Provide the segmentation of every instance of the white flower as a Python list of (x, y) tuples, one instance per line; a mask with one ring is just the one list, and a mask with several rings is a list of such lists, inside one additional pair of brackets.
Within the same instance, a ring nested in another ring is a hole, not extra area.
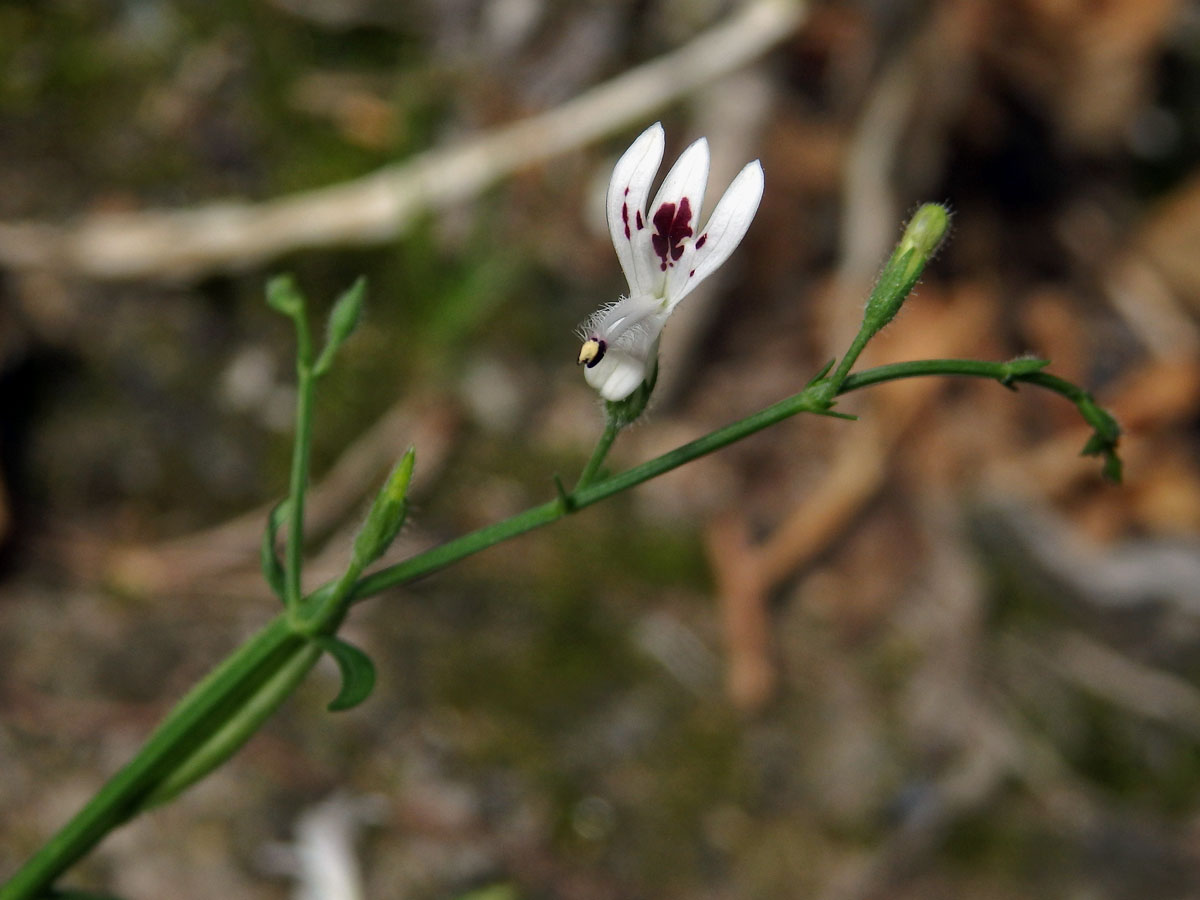
[(665, 139), (660, 122), (645, 131), (618, 160), (607, 192), (607, 218), (615, 249), (630, 288), (629, 295), (598, 310), (579, 329), (584, 342), (577, 362), (586, 364), (585, 379), (608, 401), (624, 400), (649, 376), (657, 359), (659, 337), (666, 321), (680, 301), (730, 256), (744, 236), (760, 204), (764, 182), (762, 168), (757, 160), (746, 165), (732, 182), (702, 229), (697, 226), (709, 171), (709, 149), (703, 137), (688, 147), (673, 165), (647, 210), (648, 193), (662, 161)]

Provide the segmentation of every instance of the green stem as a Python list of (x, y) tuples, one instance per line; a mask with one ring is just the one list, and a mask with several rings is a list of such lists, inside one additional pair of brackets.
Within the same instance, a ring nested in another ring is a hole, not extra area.
[(292, 633), (285, 616), (279, 616), (232, 654), (180, 701), (146, 742), (139, 753), (95, 794), (90, 801), (0, 889), (0, 900), (28, 900), (42, 895), (65, 870), (85, 855), (111, 831), (142, 810), (145, 800), (215, 731), (221, 727), (246, 696), (287, 663), (306, 642)]
[(807, 390), (772, 405), (757, 413), (598, 483), (577, 488), (566, 498), (548, 502), (443, 544), (373, 574), (362, 580), (353, 593), (356, 601), (416, 579), (511, 538), (555, 521), (575, 511), (599, 502), (728, 445), (802, 411), (818, 411), (823, 404)]
[(841, 384), (838, 393), (843, 394), (885, 382), (913, 377), (936, 376), (955, 376), (978, 377), (995, 380), (1006, 386), (1018, 383), (1027, 383), (1046, 388), (1075, 402), (1086, 393), (1074, 384), (1042, 371), (1046, 361), (1022, 358), (1013, 361), (997, 362), (966, 359), (939, 359), (910, 361), (883, 365), (849, 375)]
[(289, 610), (298, 611), (302, 595), (301, 583), (305, 495), (307, 487), (312, 431), (312, 407), (315, 378), (309, 359), (311, 352), (307, 326), (298, 317), (297, 328), (300, 347), (298, 368), (296, 421), (289, 491), (289, 520), (284, 565), (285, 604)]
[(609, 416), (604, 430), (592, 454), (580, 476), (575, 486), (576, 490), (585, 487), (595, 480), (612, 445), (620, 431), (622, 427), (613, 418)]
[(352, 561), (343, 575), (321, 587), (306, 599), (306, 609), (303, 617), (294, 620), (293, 625), (299, 632), (308, 636), (327, 635), (335, 634), (349, 610), (350, 602), (346, 599), (355, 593), (358, 580), (365, 566)]
[(831, 397), (838, 396), (842, 391), (842, 387), (849, 375), (851, 369), (873, 335), (864, 327), (858, 332), (849, 348), (834, 371), (827, 379), (828, 386), (827, 390), (831, 390)]
[[(0, 900), (32, 900), (51, 886), (54, 880), (113, 829), (144, 808), (144, 801), (217, 730), (244, 705), (245, 701), (308, 646), (306, 637), (293, 631), (297, 627), (287, 615), (277, 618), (234, 653), (180, 702), (133, 760), (117, 773), (63, 829), (46, 843), (0, 890)], [(750, 416), (597, 483), (591, 483), (619, 429), (607, 429), (573, 492), (451, 541), (360, 580), (348, 592), (357, 601), (414, 580), (509, 539), (555, 521), (747, 437), (800, 412), (827, 412), (829, 380), (821, 380), (800, 392)], [(1042, 361), (1018, 360), (1003, 363), (948, 359), (897, 363), (846, 376), (835, 392), (841, 394), (887, 381), (916, 376), (943, 375), (990, 378), (1009, 386), (1023, 381), (1064, 395), (1083, 411), (1092, 398), (1075, 385), (1041, 371)], [(343, 578), (325, 584), (307, 600), (313, 610), (335, 597), (341, 599), (349, 586)], [(297, 472), (307, 468), (307, 441), (297, 440)], [(294, 477), (292, 491), (294, 510), (301, 509), (304, 483)], [(299, 403), (306, 430), (310, 399)], [(296, 518), (289, 538), (300, 534)], [(340, 601), (325, 609), (342, 607)], [(311, 384), (300, 393), (311, 393)]]
[[(424, 576), (506, 540), (551, 523), (567, 515), (643, 483), (802, 412), (825, 412), (821, 381), (754, 414), (595, 484), (587, 484), (581, 476), (580, 485), (565, 499), (553, 500), (452, 540), (371, 575), (361, 581), (352, 593), (356, 602)], [(1085, 392), (1060, 378), (1029, 369), (1035, 361), (998, 362), (946, 359), (889, 364), (845, 377), (837, 393), (843, 394), (879, 383), (915, 376), (942, 375), (990, 378), (1006, 385), (1024, 381), (1060, 393), (1075, 402)], [(332, 588), (328, 584), (318, 591), (318, 595)]]

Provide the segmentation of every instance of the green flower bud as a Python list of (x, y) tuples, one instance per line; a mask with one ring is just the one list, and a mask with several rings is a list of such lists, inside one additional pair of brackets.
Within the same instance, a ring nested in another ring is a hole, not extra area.
[(910, 250), (915, 251), (918, 258), (927, 261), (934, 255), (944, 239), (949, 227), (949, 211), (941, 204), (927, 203), (919, 208), (907, 225), (897, 249), (902, 254)]
[(366, 283), (364, 278), (359, 278), (352, 287), (339, 298), (331, 312), (328, 325), (329, 340), (340, 344), (350, 336), (357, 326), (362, 309)]
[(925, 266), (936, 252), (948, 231), (950, 214), (944, 206), (930, 203), (922, 205), (910, 220), (894, 252), (881, 273), (867, 304), (864, 320), (864, 330), (870, 335), (875, 334), (891, 321), (917, 282)]
[(334, 357), (341, 345), (349, 338), (356, 328), (360, 318), (365, 296), (366, 282), (361, 276), (336, 302), (328, 319), (326, 344), (314, 368), (314, 373), (318, 375), (324, 374), (330, 367)]
[(266, 297), (268, 305), (274, 310), (291, 318), (297, 318), (303, 314), (305, 303), (304, 298), (291, 275), (281, 275), (273, 278), (268, 282), (266, 290)]
[(407, 495), (415, 463), (415, 452), (411, 447), (397, 464), (376, 498), (362, 528), (356, 537), (353, 550), (352, 568), (360, 571), (381, 556), (388, 549), (403, 525), (407, 511)]

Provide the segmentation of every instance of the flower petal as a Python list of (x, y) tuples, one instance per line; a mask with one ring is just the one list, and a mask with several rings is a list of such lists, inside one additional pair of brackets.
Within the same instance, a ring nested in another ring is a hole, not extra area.
[(606, 198), (607, 216), (610, 232), (619, 261), (633, 294), (646, 293), (649, 285), (643, 283), (652, 270), (647, 255), (652, 253), (650, 246), (650, 230), (645, 215), (647, 197), (662, 160), (665, 142), (664, 132), (661, 123), (655, 123), (640, 135), (616, 163)]
[(764, 186), (764, 177), (760, 162), (756, 160), (746, 165), (735, 178), (719, 202), (702, 231), (687, 242), (679, 261), (669, 272), (667, 285), (668, 309), (672, 309), (689, 292), (723, 263), (737, 247), (748, 229), (760, 204)]
[(650, 261), (653, 292), (655, 296), (664, 296), (667, 273), (678, 265), (689, 239), (694, 236), (709, 171), (709, 151), (706, 139), (701, 138), (688, 147), (671, 168), (648, 210), (650, 237)]
[(697, 226), (709, 172), (709, 150), (704, 138), (690, 145), (673, 165), (648, 208), (645, 202), (663, 156), (665, 139), (660, 123), (645, 131), (618, 160), (608, 190), (606, 209), (612, 241), (631, 289), (629, 295), (596, 311), (584, 324), (579, 332), (583, 343), (577, 362), (586, 365), (585, 380), (608, 401), (620, 401), (630, 396), (652, 373), (657, 363), (659, 337), (673, 308), (692, 288), (723, 263), (743, 239), (763, 194), (763, 173), (757, 161), (746, 166), (728, 188), (702, 232)]
[(647, 344), (656, 338), (666, 320), (665, 304), (661, 300), (645, 295), (630, 295), (600, 308), (587, 319), (577, 331), (582, 340), (596, 339), (630, 349), (643, 342)]
[(589, 369), (585, 369), (585, 378), (588, 384), (598, 391), (605, 400), (614, 401), (625, 399), (647, 378), (651, 361), (617, 348), (608, 351), (599, 364)]
[(598, 344), (598, 361), (589, 361), (584, 378), (608, 400), (620, 400), (632, 393), (647, 377), (657, 358), (659, 338), (667, 318), (663, 301), (643, 295), (625, 298), (598, 311), (582, 327), (579, 333), (585, 342), (595, 340)]

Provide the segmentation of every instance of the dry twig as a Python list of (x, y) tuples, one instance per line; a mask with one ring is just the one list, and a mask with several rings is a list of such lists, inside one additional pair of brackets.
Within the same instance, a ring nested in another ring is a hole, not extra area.
[[(729, 694), (744, 709), (757, 709), (771, 696), (776, 678), (770, 652), (769, 594), (829, 546), (885, 483), (894, 446), (943, 388), (933, 379), (887, 385), (891, 400), (866, 420), (856, 423), (834, 455), (830, 471), (807, 499), (760, 545), (750, 543), (748, 527), (733, 510), (715, 522), (705, 538), (722, 608), (729, 655)], [(905, 330), (905, 344), (894, 344), (888, 350), (899, 358), (934, 358), (977, 345), (990, 329), (989, 303), (974, 300), (943, 308), (924, 306), (911, 314), (924, 320)]]
[(499, 129), (454, 148), (436, 148), (360, 179), (259, 204), (224, 202), (189, 210), (93, 215), (65, 228), (39, 223), (0, 223), (0, 265), (18, 269), (51, 270), (98, 279), (183, 278), (214, 271), (243, 268), (297, 249), (329, 245), (382, 243), (403, 233), (418, 213), (463, 202), (510, 173), (610, 134), (641, 120), (654, 111), (751, 62), (792, 33), (806, 16), (806, 5), (798, 0), (756, 0), (734, 16), (674, 51), (596, 87), (560, 107)]

